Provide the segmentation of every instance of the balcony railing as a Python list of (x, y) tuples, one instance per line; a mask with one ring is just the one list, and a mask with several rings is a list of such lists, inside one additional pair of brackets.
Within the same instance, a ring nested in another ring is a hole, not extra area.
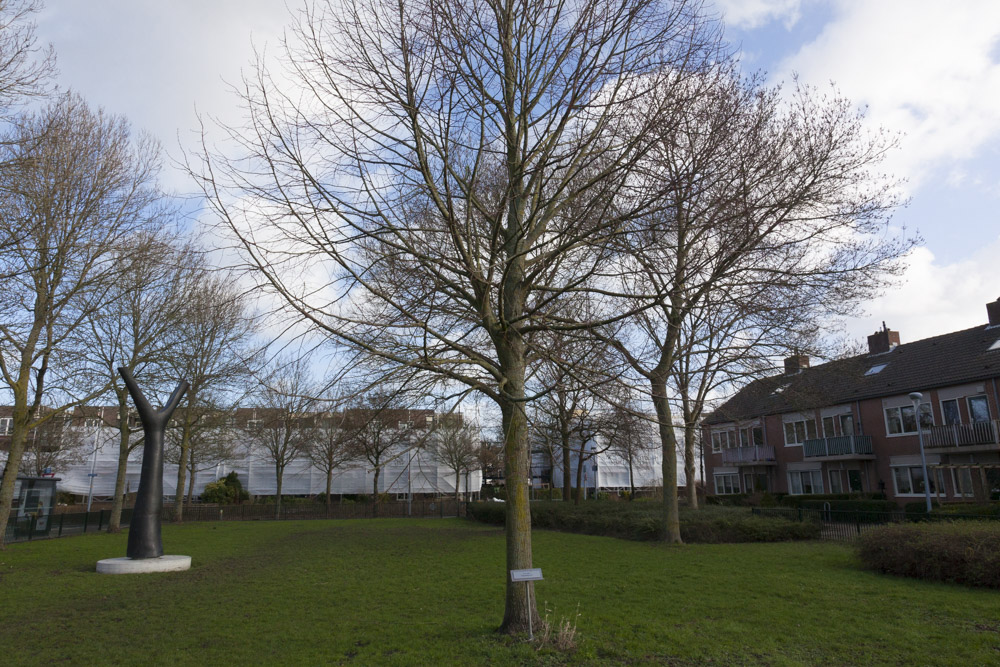
[(993, 445), (1000, 444), (998, 437), (1000, 433), (1000, 420), (992, 420), (966, 424), (955, 424), (929, 427), (927, 447), (956, 447), (980, 445)]
[(803, 449), (804, 458), (815, 457), (869, 455), (873, 453), (871, 436), (865, 435), (848, 435), (827, 438), (809, 439), (804, 442)]
[(772, 463), (776, 461), (775, 452), (774, 447), (769, 445), (759, 445), (755, 446), (740, 447), (727, 449), (722, 450), (723, 463), (732, 465), (766, 463)]

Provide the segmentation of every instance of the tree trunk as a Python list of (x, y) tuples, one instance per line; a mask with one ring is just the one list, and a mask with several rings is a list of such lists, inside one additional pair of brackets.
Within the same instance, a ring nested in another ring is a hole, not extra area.
[(332, 500), (331, 501), (332, 478), (333, 468), (328, 468), (326, 472), (326, 506), (328, 514), (331, 508)]
[(26, 384), (24, 395), (19, 390), (15, 396), (13, 416), (13, 430), (10, 448), (2, 481), (0, 485), (0, 550), (5, 549), (5, 541), (6, 529), (12, 507), (15, 483), (27, 439), (27, 425), (30, 420), (30, 413), (26, 399)]
[(672, 423), (672, 417), (670, 407), (668, 402), (665, 378), (654, 377), (651, 380), (651, 394), (657, 417), (662, 447), (662, 459), (664, 517), (666, 538), (669, 543), (682, 543), (679, 526), (679, 516), (677, 498), (676, 439)]
[[(190, 427), (185, 419), (182, 432), (180, 458), (178, 465), (177, 479), (175, 487), (174, 515), (173, 520), (178, 523), (183, 521), (183, 496), (186, 483), (187, 462), (190, 448)], [(193, 404), (192, 400), (189, 405)]]
[(190, 509), (193, 503), (193, 493), (195, 485), (196, 465), (193, 453), (189, 456), (190, 466), (190, 478), (188, 483), (187, 504), (187, 508)]
[(276, 508), (275, 515), (275, 519), (280, 519), (282, 492), (283, 472), (284, 466), (277, 464), (275, 465), (276, 479), (276, 495), (275, 504)]
[(454, 468), (456, 483), (455, 493), (456, 507), (461, 501), (460, 489), (461, 483), (461, 468)]
[(630, 451), (627, 456), (629, 476), (630, 493), (629, 500), (630, 502), (634, 500), (635, 496), (634, 471), (634, 456)]
[(695, 425), (688, 422), (685, 426), (685, 445), (684, 452), (686, 485), (687, 497), (689, 506), (693, 509), (698, 509), (698, 504), (696, 480), (695, 441)]
[(529, 494), (530, 481), (530, 449), (528, 443), (528, 429), (524, 403), (525, 367), (523, 341), (516, 339), (500, 349), (501, 364), (505, 366), (505, 393), (507, 397), (501, 404), (504, 437), (505, 473), (507, 492), (505, 532), (506, 536), (506, 587), (505, 612), (500, 631), (509, 634), (528, 632), (530, 622), (535, 627), (540, 627), (533, 587), (510, 581), (509, 570), (532, 568), (531, 535), (531, 520)]
[(585, 463), (584, 452), (585, 443), (581, 443), (577, 456), (576, 485), (576, 491), (574, 501), (576, 505), (580, 505), (583, 492), (583, 475)]
[(124, 505), (124, 496), (126, 481), (128, 456), (131, 449), (130, 445), (131, 435), (128, 423), (127, 390), (120, 391), (116, 390), (119, 402), (118, 410), (119, 428), (119, 447), (114, 497), (108, 528), (108, 533), (118, 533), (121, 529), (121, 516)]

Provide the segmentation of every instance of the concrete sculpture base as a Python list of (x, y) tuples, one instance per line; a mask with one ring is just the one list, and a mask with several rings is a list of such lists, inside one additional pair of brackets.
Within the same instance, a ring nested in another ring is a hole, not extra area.
[(105, 559), (97, 562), (97, 572), (107, 574), (125, 574), (181, 571), (191, 569), (191, 557), (182, 555), (164, 555), (156, 558), (134, 559), (125, 557)]

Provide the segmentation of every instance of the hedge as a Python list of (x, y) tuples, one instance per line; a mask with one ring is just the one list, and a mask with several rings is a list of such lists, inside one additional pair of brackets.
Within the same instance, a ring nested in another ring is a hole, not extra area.
[(860, 537), (858, 544), (858, 556), (866, 568), (883, 573), (922, 579), (957, 583), (979, 587), (1000, 588), (1000, 525), (993, 521), (966, 521), (892, 524), (878, 528)]
[[(661, 540), (665, 538), (661, 506), (649, 504), (587, 502), (579, 506), (558, 502), (535, 502), (531, 504), (532, 527), (637, 540)], [(699, 510), (681, 509), (680, 526), (682, 540), (689, 543), (715, 543), (760, 542), (818, 539), (822, 527), (816, 520), (801, 521), (782, 518), (752, 516), (747, 510), (732, 508), (712, 507)], [(487, 502), (469, 504), (468, 516), (483, 522), (502, 525), (505, 519), (505, 503)]]

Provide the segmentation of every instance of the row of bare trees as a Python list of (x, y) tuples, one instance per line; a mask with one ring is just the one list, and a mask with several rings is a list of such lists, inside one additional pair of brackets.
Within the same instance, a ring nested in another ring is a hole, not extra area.
[[(15, 481), (27, 453), (35, 468), (49, 467), (87, 444), (86, 431), (65, 428), (69, 412), (113, 397), (118, 416), (98, 415), (118, 428), (120, 450), (112, 529), (119, 525), (126, 459), (139, 442), (134, 421), (129, 419), (126, 394), (116, 368), (127, 367), (151, 389), (174, 384), (177, 378), (205, 378), (185, 400), (192, 409), (220, 391), (220, 378), (245, 362), (237, 341), (248, 338), (251, 328), (246, 300), (236, 289), (232, 278), (212, 270), (195, 243), (177, 231), (178, 210), (157, 183), (161, 162), (159, 145), (149, 136), (134, 132), (125, 118), (94, 108), (74, 92), (54, 93), (47, 84), (55, 65), (53, 53), (36, 47), (32, 17), (36, 3), (7, 0), (0, 2), (0, 111), (4, 127), (0, 133), (0, 374), (12, 412), (6, 459), (0, 490), (0, 549), (12, 506)], [(220, 357), (231, 366), (219, 370)]]

